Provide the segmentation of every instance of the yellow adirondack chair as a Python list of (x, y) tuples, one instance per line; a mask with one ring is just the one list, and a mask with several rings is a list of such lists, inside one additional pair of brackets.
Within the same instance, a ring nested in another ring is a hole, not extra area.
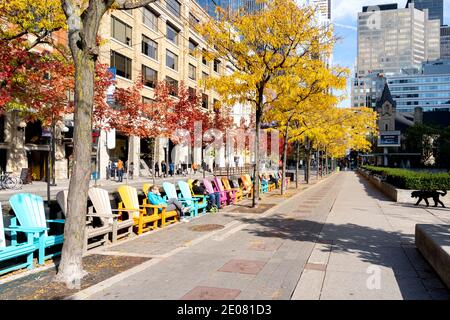
[(276, 184), (270, 180), (270, 175), (266, 172), (267, 173), (263, 173), (262, 175), (268, 182), (268, 191), (270, 192), (276, 189)]
[(235, 198), (236, 202), (241, 201), (243, 198), (243, 193), (242, 189), (238, 188), (231, 188), (231, 186), (227, 177), (223, 177), (221, 178), (223, 186), (226, 191), (235, 190)]
[(243, 190), (244, 188), (247, 192), (248, 190), (248, 195), (249, 197), (253, 197), (253, 184), (249, 175), (247, 174), (241, 176), (242, 184)]
[(148, 193), (152, 186), (151, 184), (145, 183), (144, 182), (142, 189), (142, 190), (147, 198), (148, 194)]
[[(156, 206), (150, 205), (145, 202), (140, 206), (139, 202), (136, 188), (129, 186), (119, 186), (118, 191), (122, 200), (119, 204), (118, 210), (120, 215), (123, 211), (132, 212), (133, 222), (134, 226), (137, 226), (137, 234), (139, 235), (146, 231), (156, 229), (158, 226), (158, 221), (162, 220), (162, 215), (158, 213), (160, 206)], [(147, 215), (146, 208), (153, 208), (153, 214)]]

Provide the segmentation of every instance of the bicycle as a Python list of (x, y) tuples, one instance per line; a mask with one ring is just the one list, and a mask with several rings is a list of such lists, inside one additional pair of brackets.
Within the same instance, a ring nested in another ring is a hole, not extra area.
[(17, 190), (22, 188), (23, 182), (21, 178), (12, 175), (11, 176), (12, 172), (2, 172), (0, 175), (0, 188), (2, 189), (6, 189)]

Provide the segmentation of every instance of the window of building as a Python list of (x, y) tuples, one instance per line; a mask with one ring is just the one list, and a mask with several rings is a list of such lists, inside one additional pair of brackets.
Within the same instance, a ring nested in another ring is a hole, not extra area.
[(202, 79), (205, 79), (209, 76), (208, 73), (204, 72), (202, 72)]
[(131, 79), (132, 75), (132, 60), (129, 58), (114, 51), (111, 51), (111, 57), (110, 66), (116, 68), (116, 74), (119, 76), (129, 79)]
[(190, 25), (195, 27), (196, 26), (199, 24), (200, 20), (195, 17), (192, 13), (189, 13), (189, 21)]
[(112, 16), (111, 31), (113, 38), (129, 46), (133, 45), (132, 44), (132, 28), (126, 24), (116, 18), (116, 17)]
[(158, 46), (157, 42), (154, 41), (144, 35), (142, 35), (142, 53), (149, 57), (150, 57), (156, 60), (158, 59), (158, 55), (157, 50)]
[(208, 102), (208, 95), (204, 94), (202, 94), (202, 107), (206, 109), (210, 108), (209, 107)]
[(189, 63), (188, 70), (188, 77), (193, 80), (196, 80), (196, 67), (194, 65), (190, 64)]
[(189, 53), (191, 56), (195, 56), (195, 51), (198, 45), (196, 42), (191, 39), (189, 39)]
[(169, 50), (166, 50), (166, 66), (172, 69), (177, 71), (178, 69), (178, 56)]
[(143, 10), (143, 24), (155, 31), (158, 31), (158, 16), (155, 12), (151, 10), (147, 7), (144, 7)]
[(146, 66), (142, 65), (142, 70), (143, 84), (148, 87), (153, 88), (155, 88), (157, 83), (157, 71)]
[(166, 76), (166, 83), (170, 85), (171, 89), (169, 93), (170, 95), (174, 96), (178, 96), (178, 81), (170, 77)]
[(216, 59), (215, 58), (213, 67), (215, 72), (219, 72), (220, 61)]
[(167, 23), (166, 26), (166, 38), (175, 44), (178, 45), (178, 36), (179, 30), (178, 30), (173, 26)]
[(155, 102), (155, 100), (144, 96), (142, 96), (142, 103), (147, 104), (151, 104)]
[(207, 59), (206, 58), (206, 52), (207, 51), (203, 50), (202, 59), (202, 63), (205, 65), (209, 64), (208, 63)]
[(176, 0), (166, 0), (166, 8), (173, 14), (178, 17), (180, 16), (180, 14), (181, 4)]
[(191, 99), (196, 97), (197, 93), (196, 94), (196, 89), (191, 87), (190, 88), (189, 86), (188, 91), (189, 96)]

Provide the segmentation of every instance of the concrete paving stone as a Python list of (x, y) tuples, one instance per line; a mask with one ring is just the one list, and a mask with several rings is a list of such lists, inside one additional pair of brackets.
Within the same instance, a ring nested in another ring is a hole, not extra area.
[(327, 264), (328, 262), (331, 251), (332, 246), (328, 244), (324, 244), (316, 243), (310, 257), (308, 261), (311, 263), (316, 263)]
[(304, 270), (296, 287), (295, 288), (291, 297), (292, 300), (319, 300), (321, 292), (323, 282), (325, 275), (325, 271), (313, 270)]
[(248, 260), (238, 259), (234, 259), (229, 261), (220, 268), (217, 270), (223, 272), (240, 273), (256, 275), (260, 272), (266, 263), (265, 261)]
[(203, 277), (203, 279), (196, 284), (203, 286), (209, 286), (243, 290), (250, 285), (254, 278), (254, 274), (233, 273), (213, 271)]
[(232, 300), (236, 298), (240, 294), (240, 290), (227, 289), (212, 287), (200, 286), (196, 287), (179, 299), (184, 300)]
[(337, 251), (333, 249), (330, 255), (327, 270), (339, 271), (360, 270), (364, 272), (369, 267), (373, 265), (382, 268), (408, 271), (412, 273), (415, 272), (408, 259), (401, 248), (392, 247), (376, 248), (356, 246), (351, 248), (343, 248), (347, 251)]
[(369, 275), (367, 274), (351, 272), (331, 271), (327, 271), (325, 277), (320, 298), (324, 300), (334, 299), (341, 300), (351, 300), (355, 299), (360, 300), (378, 300), (389, 299), (398, 300), (403, 298), (394, 277), (382, 276), (380, 284), (381, 284), (380, 289), (369, 289), (367, 283)]
[(428, 263), (423, 257), (418, 250), (415, 246), (402, 246), (405, 253), (413, 266), (415, 270), (420, 271), (426, 272), (433, 273), (435, 274), (431, 267)]

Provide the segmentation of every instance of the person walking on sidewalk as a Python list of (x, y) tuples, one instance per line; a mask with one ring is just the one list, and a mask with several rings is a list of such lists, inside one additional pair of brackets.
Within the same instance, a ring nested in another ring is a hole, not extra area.
[(117, 163), (118, 180), (118, 182), (123, 182), (124, 166), (123, 162), (120, 158)]
[(167, 166), (165, 162), (166, 161), (162, 161), (161, 163), (161, 167), (162, 175), (165, 179), (167, 175)]
[(185, 214), (189, 212), (191, 208), (189, 207), (184, 207), (178, 199), (172, 198), (168, 199), (167, 201), (162, 198), (161, 193), (160, 195), (159, 188), (155, 185), (153, 186), (152, 186), (150, 191), (148, 194), (148, 201), (153, 205), (162, 205), (166, 207), (166, 212), (168, 211), (172, 211), (176, 210), (178, 214), (178, 218), (183, 222), (187, 222), (189, 221), (185, 216)]
[(174, 174), (174, 164), (172, 161), (169, 165), (169, 173), (172, 178)]
[(154, 168), (155, 172), (155, 176), (159, 178), (160, 177), (159, 168), (159, 163), (157, 162), (155, 162), (155, 166)]

